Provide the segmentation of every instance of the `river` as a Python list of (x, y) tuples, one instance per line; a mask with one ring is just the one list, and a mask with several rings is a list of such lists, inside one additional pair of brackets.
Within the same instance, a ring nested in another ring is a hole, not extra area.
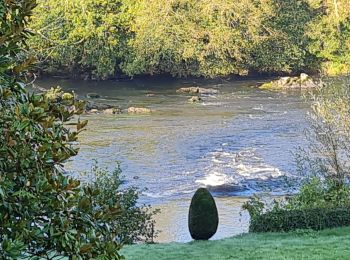
[[(51, 78), (37, 81), (41, 87), (60, 86), (66, 90), (74, 90), (78, 95), (83, 97), (92, 92), (100, 95), (96, 102), (117, 105), (126, 108), (131, 106), (152, 108), (153, 113), (145, 115), (130, 115), (126, 114), (112, 115), (99, 114), (82, 116), (89, 120), (87, 130), (80, 135), (80, 154), (66, 164), (66, 168), (73, 174), (89, 170), (96, 160), (99, 166), (112, 170), (120, 161), (126, 186), (135, 186), (143, 190), (140, 200), (162, 210), (156, 218), (157, 227), (161, 232), (156, 242), (185, 242), (191, 240), (187, 230), (187, 214), (191, 197), (197, 188), (203, 186), (209, 187), (217, 201), (220, 219), (219, 229), (213, 240), (247, 232), (249, 219), (246, 212), (241, 212), (241, 206), (248, 197), (257, 192), (268, 192), (274, 195), (279, 195), (291, 192), (292, 188), (285, 177), (295, 176), (296, 168), (292, 153), (297, 146), (303, 146), (305, 142), (303, 131), (307, 125), (306, 114), (310, 106), (298, 92), (283, 93), (260, 90), (253, 86), (268, 79), (249, 79), (226, 81), (206, 81), (188, 82), (158, 78), (140, 79), (127, 82), (108, 81), (104, 82), (88, 82)], [(220, 94), (204, 96), (201, 104), (191, 104), (187, 100), (190, 96), (176, 93), (176, 89), (195, 84), (208, 88), (217, 88)]]

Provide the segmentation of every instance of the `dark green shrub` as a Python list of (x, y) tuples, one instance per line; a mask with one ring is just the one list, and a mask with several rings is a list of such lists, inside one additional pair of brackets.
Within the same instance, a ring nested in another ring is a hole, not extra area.
[(252, 232), (287, 232), (300, 229), (307, 229), (320, 230), (330, 228), (346, 226), (350, 226), (350, 206), (345, 207), (333, 208), (318, 208), (298, 210), (281, 210), (272, 211), (253, 217), (250, 224), (249, 231)]
[(188, 222), (190, 233), (192, 238), (196, 240), (208, 240), (216, 233), (219, 221), (217, 208), (214, 199), (208, 190), (204, 188), (201, 188), (197, 190), (192, 199), (189, 211), (189, 215)]

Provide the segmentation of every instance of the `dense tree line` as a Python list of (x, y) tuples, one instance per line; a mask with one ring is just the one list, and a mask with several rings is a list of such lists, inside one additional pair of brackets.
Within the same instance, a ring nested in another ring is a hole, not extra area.
[(279, 73), (287, 73), (305, 71), (321, 71), (330, 74), (346, 73), (350, 67), (350, 3), (346, 0), (236, 0), (172, 0), (168, 1), (156, 0), (71, 0), (67, 1), (39, 0), (34, 20), (31, 26), (36, 35), (31, 41), (31, 48), (40, 61), (41, 66), (54, 72), (60, 71), (99, 78), (106, 78), (122, 74), (131, 75), (168, 73), (177, 76), (199, 76), (214, 77), (235, 74), (243, 75), (256, 72)]

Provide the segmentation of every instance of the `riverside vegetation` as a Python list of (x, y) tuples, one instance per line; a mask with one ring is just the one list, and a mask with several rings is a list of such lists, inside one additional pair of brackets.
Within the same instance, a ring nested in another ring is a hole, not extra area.
[(272, 205), (263, 201), (258, 197), (254, 197), (242, 207), (250, 212), (251, 220), (250, 231), (257, 232), (287, 231), (299, 229), (312, 229), (317, 230), (334, 227), (349, 226), (350, 206), (349, 170), (348, 160), (350, 156), (349, 144), (350, 140), (349, 108), (349, 94), (350, 86), (347, 82), (341, 85), (334, 84), (321, 88), (313, 98), (313, 104), (310, 116), (311, 126), (306, 135), (309, 142), (308, 149), (298, 149), (295, 154), (300, 175), (302, 179), (301, 190), (297, 195), (274, 201)]
[(130, 76), (150, 74), (170, 74), (174, 76), (194, 76), (217, 77), (233, 74), (244, 75), (251, 73), (271, 73), (322, 72), (332, 75), (350, 72), (350, 2), (346, 0), (289, 0), (240, 0), (236, 1), (224, 0), (173, 0), (169, 1), (157, 0), (83, 0), (73, 0), (61, 2), (53, 0), (38, 0), (38, 6), (35, 11), (30, 27), (35, 36), (29, 42), (31, 54), (39, 59), (38, 67), (44, 72), (71, 76), (78, 75), (84, 78), (103, 79), (116, 77), (125, 74)]
[[(52, 2), (40, 2), (33, 26), (37, 31), (37, 49), (26, 44), (33, 31), (27, 27), (36, 4), (34, 0), (0, 1), (0, 4), (0, 195), (0, 257), (6, 259), (55, 259), (65, 257), (72, 259), (122, 259), (121, 251), (122, 245), (142, 240), (151, 240), (154, 234), (152, 217), (156, 212), (147, 207), (137, 205), (138, 193), (135, 188), (121, 189), (120, 169), (110, 173), (94, 167), (91, 174), (96, 177), (90, 184), (66, 175), (63, 164), (78, 153), (77, 138), (89, 122), (78, 119), (86, 106), (71, 93), (66, 93), (56, 88), (37, 94), (27, 93), (25, 79), (26, 71), (34, 61), (33, 53), (50, 69), (66, 69), (71, 72), (86, 72), (99, 78), (113, 76), (120, 70), (131, 75), (139, 74), (168, 73), (175, 75), (216, 76), (234, 73), (244, 74), (249, 71), (290, 72), (324, 66), (330, 70), (343, 71), (348, 70), (348, 1), (239, 1), (234, 5), (227, 1), (213, 2), (170, 1), (165, 4), (157, 1), (123, 1), (115, 3), (104, 1), (67, 1), (66, 5)], [(310, 142), (309, 149), (297, 151), (296, 156), (300, 174), (304, 177), (300, 193), (290, 198), (274, 202), (271, 207), (258, 198), (254, 198), (244, 205), (251, 215), (251, 231), (296, 231), (290, 234), (255, 234), (214, 242), (200, 242), (184, 245), (130, 246), (123, 251), (127, 256), (153, 260), (159, 247), (166, 259), (203, 256), (209, 243), (217, 248), (207, 258), (235, 258), (257, 257), (263, 254), (268, 258), (320, 257), (320, 244), (323, 257), (345, 258), (348, 246), (348, 228), (319, 232), (298, 229), (319, 229), (349, 225), (350, 189), (348, 185), (350, 146), (350, 88), (348, 83), (341, 86), (333, 85), (323, 88), (314, 97), (313, 109), (310, 115), (311, 127), (307, 135)], [(209, 232), (203, 238), (208, 239), (216, 230), (218, 221), (215, 203), (210, 194), (206, 193), (204, 207), (196, 207), (198, 193), (194, 198), (190, 213), (190, 226), (197, 222), (210, 223)], [(243, 255), (233, 254), (231, 245), (236, 243)], [(278, 45), (277, 58), (269, 61)], [(53, 43), (47, 50), (44, 40)], [(341, 248), (333, 255), (334, 244)], [(312, 242), (299, 247), (296, 243)], [(130, 50), (130, 56), (124, 56), (125, 50)], [(194, 238), (199, 230), (192, 229)], [(55, 30), (58, 24), (65, 30)], [(276, 246), (276, 239), (284, 241)], [(316, 31), (306, 28), (311, 24)], [(36, 25), (42, 21), (46, 27)], [(105, 30), (107, 24), (114, 25)], [(192, 31), (194, 25), (198, 30)], [(265, 242), (261, 239), (272, 239)]]
[(153, 237), (152, 211), (147, 207), (137, 205), (138, 191), (132, 188), (121, 190), (120, 170), (110, 173), (94, 168), (92, 173), (95, 177), (95, 181), (85, 184), (65, 174), (63, 163), (77, 154), (78, 150), (75, 144), (79, 133), (83, 131), (87, 123), (78, 119), (73, 122), (84, 110), (84, 103), (76, 99), (73, 94), (54, 89), (42, 94), (32, 94), (27, 92), (26, 85), (23, 81), (24, 72), (30, 64), (31, 59), (27, 57), (26, 40), (30, 34), (26, 28), (35, 4), (35, 0), (25, 0), (21, 1), (0, 1), (1, 24), (0, 33), (0, 201), (0, 259), (55, 259), (65, 257), (72, 259), (122, 259), (119, 251), (123, 244), (135, 242), (141, 239), (147, 240)]

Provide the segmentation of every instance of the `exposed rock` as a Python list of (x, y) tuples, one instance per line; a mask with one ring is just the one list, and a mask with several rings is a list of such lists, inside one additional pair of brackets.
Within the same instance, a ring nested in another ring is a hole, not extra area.
[(97, 102), (86, 101), (86, 104), (85, 109), (87, 113), (98, 113), (100, 112), (104, 114), (119, 114), (122, 112), (120, 108), (111, 105), (99, 103)]
[(135, 114), (146, 114), (151, 113), (151, 109), (147, 108), (130, 107), (129, 107), (127, 110), (128, 113)]
[(199, 102), (203, 99), (201, 97), (197, 96), (193, 96), (187, 100), (190, 101), (188, 102), (195, 103)]
[(120, 114), (121, 112), (122, 111), (118, 108), (109, 108), (102, 111), (104, 112), (102, 113), (111, 115), (114, 114)]
[(97, 109), (91, 109), (91, 110), (87, 112), (91, 113), (98, 113), (100, 111)]
[(92, 99), (96, 99), (101, 97), (99, 94), (95, 93), (88, 93), (87, 92), (86, 97)]
[(303, 82), (304, 82), (310, 79), (309, 75), (308, 75), (305, 73), (301, 73), (300, 76), (300, 81)]
[(179, 89), (175, 92), (180, 93), (199, 93), (199, 87), (184, 87)]
[(292, 90), (305, 89), (309, 89), (316, 88), (319, 84), (316, 83), (311, 77), (304, 73), (303, 73), (298, 77), (281, 77), (280, 79), (272, 81), (271, 82), (262, 84), (259, 88), (263, 89), (280, 90)]
[(175, 92), (180, 93), (198, 94), (201, 94), (208, 95), (213, 94), (217, 94), (218, 92), (218, 90), (216, 89), (209, 88), (193, 87), (184, 87), (179, 89)]
[(190, 93), (198, 93), (199, 95), (200, 91), (200, 88), (198, 87), (191, 87), (187, 89), (185, 87), (184, 91)]

